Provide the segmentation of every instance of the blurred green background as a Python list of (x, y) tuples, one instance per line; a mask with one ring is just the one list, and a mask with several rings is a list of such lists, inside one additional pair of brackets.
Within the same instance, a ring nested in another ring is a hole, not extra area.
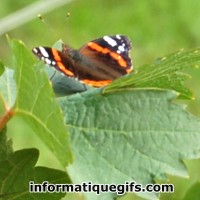
[[(16, 25), (15, 29), (5, 32), (12, 38), (16, 38), (22, 40), (30, 50), (34, 47), (39, 45), (52, 46), (57, 40), (61, 39), (66, 43), (75, 48), (79, 47), (90, 40), (106, 35), (111, 35), (119, 33), (129, 36), (132, 42), (132, 49), (131, 56), (135, 67), (144, 64), (154, 62), (155, 59), (177, 50), (198, 47), (200, 43), (200, 0), (176, 0), (172, 1), (160, 0), (126, 0), (122, 1), (116, 0), (75, 0), (45, 14), (45, 10), (34, 15), (30, 21), (20, 26)], [(40, 149), (41, 156), (38, 164), (48, 166), (59, 168), (61, 167), (54, 157), (25, 124), (21, 126), (22, 122), (17, 118), (10, 121), (8, 128), (9, 135), (13, 140), (14, 149), (20, 149), (26, 147), (36, 147)], [(170, 180), (167, 182), (175, 184), (175, 194), (165, 194), (161, 195), (161, 199), (168, 199), (179, 200), (183, 198), (188, 188), (197, 181), (200, 181), (200, 160), (195, 160), (191, 161), (185, 161), (190, 173), (190, 179), (169, 176)], [(200, 117), (200, 95), (199, 91), (200, 79), (200, 69), (192, 69), (189, 73), (194, 77), (186, 83), (190, 89), (194, 92), (195, 101), (186, 101), (189, 110), (194, 114)], [(43, 1), (22, 0), (18, 1), (8, 0), (0, 0), (0, 28), (2, 29), (1, 23), (5, 20), (5, 17), (14, 13), (14, 12), (23, 8), (28, 11), (32, 7), (25, 8), (34, 3)], [(11, 54), (5, 34), (0, 35), (0, 52), (1, 58), (6, 65), (11, 65)], [(140, 199), (133, 195), (128, 195), (122, 199)], [(37, 14), (41, 14), (43, 18), (42, 20), (37, 17)], [(50, 1), (47, 0), (47, 8)]]

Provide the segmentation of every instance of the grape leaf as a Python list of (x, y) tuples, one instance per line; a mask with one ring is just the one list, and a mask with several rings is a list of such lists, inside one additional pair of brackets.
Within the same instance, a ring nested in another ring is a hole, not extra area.
[[(78, 183), (91, 181), (94, 183), (125, 183), (125, 181), (133, 181), (145, 185), (153, 182), (155, 178), (166, 179), (166, 173), (178, 176), (188, 177), (188, 173), (182, 159), (199, 158), (200, 154), (200, 119), (187, 112), (183, 106), (172, 103), (172, 100), (177, 97), (177, 92), (154, 89), (143, 89), (137, 90), (125, 89), (117, 93), (95, 94), (93, 92), (74, 95), (70, 97), (60, 99), (60, 103), (65, 114), (65, 121), (69, 128), (71, 135), (72, 146), (74, 154), (74, 163), (68, 167), (68, 171), (73, 182)], [(111, 193), (98, 196), (93, 193), (86, 193), (87, 199), (112, 199), (113, 194)], [(157, 199), (156, 194), (150, 193), (140, 193), (137, 195), (150, 199)]]

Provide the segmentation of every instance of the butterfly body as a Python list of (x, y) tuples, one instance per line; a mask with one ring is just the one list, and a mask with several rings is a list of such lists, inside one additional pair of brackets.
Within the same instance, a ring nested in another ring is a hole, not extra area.
[(126, 36), (118, 35), (113, 36), (105, 36), (101, 38), (91, 41), (83, 46), (77, 50), (73, 49), (67, 45), (63, 44), (62, 51), (60, 51), (54, 48), (46, 47), (37, 47), (33, 49), (33, 52), (39, 59), (44, 60), (45, 63), (54, 67), (66, 75), (71, 77), (78, 78), (82, 82), (86, 84), (91, 85), (95, 87), (100, 87), (108, 85), (110, 83), (115, 79), (126, 74), (130, 73), (132, 70), (132, 65), (131, 60), (129, 56), (129, 50), (131, 49), (131, 45), (129, 40)]

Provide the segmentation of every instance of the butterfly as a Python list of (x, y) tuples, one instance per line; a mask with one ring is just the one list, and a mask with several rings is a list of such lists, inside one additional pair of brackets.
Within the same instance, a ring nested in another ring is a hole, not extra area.
[(129, 52), (131, 48), (131, 43), (128, 37), (121, 35), (115, 35), (113, 36), (104, 36), (100, 38), (91, 41), (81, 47), (77, 50), (72, 48), (65, 44), (62, 44), (62, 49), (60, 52), (58, 49), (49, 47), (43, 47), (41, 46), (33, 48), (32, 51), (39, 59), (44, 60), (45, 63), (56, 68), (58, 70), (66, 75), (66, 76), (76, 78), (83, 83), (95, 87), (102, 87), (107, 85), (117, 78), (130, 73), (133, 69), (131, 58), (129, 56)]

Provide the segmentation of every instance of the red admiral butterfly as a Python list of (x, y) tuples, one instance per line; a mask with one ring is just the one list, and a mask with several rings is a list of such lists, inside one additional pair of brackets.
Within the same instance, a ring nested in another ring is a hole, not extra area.
[(44, 60), (45, 63), (54, 67), (66, 75), (71, 77), (78, 78), (82, 82), (89, 85), (96, 87), (100, 87), (105, 86), (112, 82), (115, 79), (126, 74), (130, 73), (132, 70), (132, 65), (131, 60), (129, 56), (129, 50), (131, 49), (131, 45), (130, 41), (126, 36), (120, 35), (113, 36), (105, 36), (101, 38), (91, 41), (77, 50), (75, 50), (64, 44), (63, 43), (62, 52), (54, 48), (46, 47), (39, 47), (33, 48), (33, 52), (39, 59)]

